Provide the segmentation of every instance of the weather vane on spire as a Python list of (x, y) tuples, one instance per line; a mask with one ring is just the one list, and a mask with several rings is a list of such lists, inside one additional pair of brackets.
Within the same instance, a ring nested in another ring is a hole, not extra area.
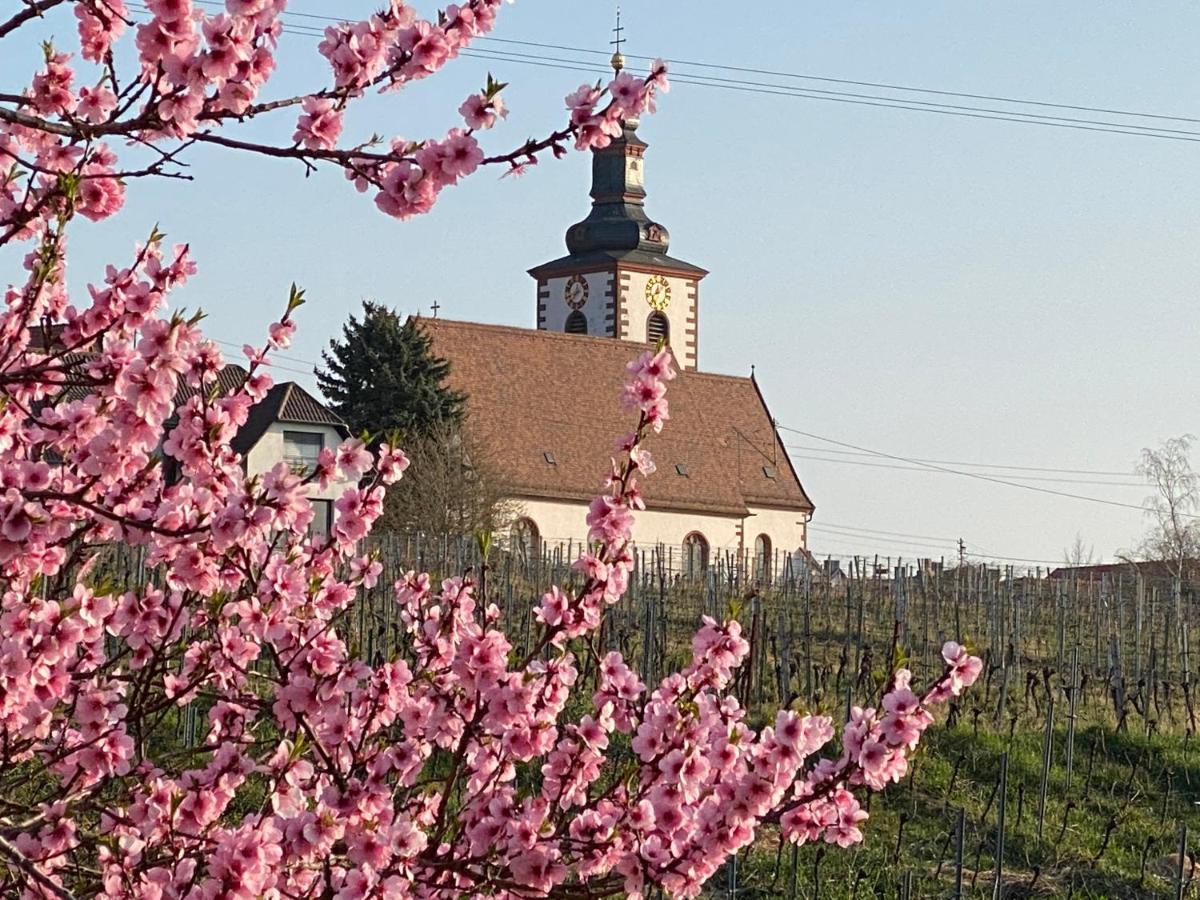
[(611, 59), (611, 65), (615, 72), (619, 73), (623, 69), (625, 62), (625, 58), (621, 52), (621, 47), (624, 42), (621, 20), (620, 8), (618, 5), (616, 13), (616, 25), (613, 31), (616, 38), (610, 42), (615, 47), (615, 51)]

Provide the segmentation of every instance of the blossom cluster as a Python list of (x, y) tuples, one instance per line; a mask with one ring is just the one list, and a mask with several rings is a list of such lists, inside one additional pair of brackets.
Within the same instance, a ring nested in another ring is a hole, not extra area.
[[(16, 107), (0, 109), (0, 239), (34, 236), (67, 207), (97, 221), (114, 214), (123, 203), (123, 177), (130, 173), (181, 176), (179, 155), (196, 141), (340, 168), (359, 191), (373, 191), (377, 208), (401, 220), (430, 211), (442, 189), (473, 173), (484, 162), (501, 163), (518, 173), (535, 162), (541, 150), (563, 154), (565, 140), (582, 149), (605, 146), (620, 130), (622, 121), (652, 109), (655, 93), (667, 90), (666, 65), (658, 60), (644, 79), (622, 70), (605, 89), (584, 85), (567, 98), (569, 118), (564, 128), (539, 141), (529, 140), (510, 153), (486, 158), (476, 136), (507, 114), (497, 81), (467, 98), (459, 109), (466, 127), (452, 127), (443, 136), (417, 140), (373, 137), (341, 148), (346, 108), (372, 88), (390, 92), (435, 73), (493, 28), (501, 0), (477, 0), (446, 6), (433, 20), (422, 19), (404, 0), (393, 0), (368, 19), (329, 26), (317, 50), (329, 66), (332, 84), (289, 98), (263, 99), (264, 90), (274, 74), (286, 0), (228, 0), (223, 11), (210, 11), (193, 0), (146, 0), (147, 20), (134, 24), (124, 0), (73, 0), (79, 56), (86, 65), (77, 73), (71, 54), (47, 47), (44, 66), (21, 93), (5, 95)], [(298, 107), (291, 146), (225, 137), (215, 132)], [(159, 158), (144, 169), (119, 169), (111, 138), (158, 150)], [(115, 68), (119, 41), (131, 26), (139, 71), (120, 79)]]
[[(357, 644), (358, 599), (383, 579), (382, 563), (364, 549), (387, 489), (408, 467), (402, 450), (350, 440), (323, 451), (307, 476), (281, 465), (250, 478), (233, 439), (271, 387), (270, 356), (291, 343), (298, 290), (261, 345), (245, 347), (247, 378), (234, 387), (221, 383), (222, 354), (192, 319), (168, 308), (169, 295), (196, 272), (189, 249), (153, 231), (125, 264), (111, 266), (80, 295), (67, 290), (68, 226), (116, 214), (131, 179), (173, 173), (178, 155), (195, 141), (340, 168), (386, 212), (401, 218), (428, 210), (440, 191), (491, 160), (521, 169), (547, 149), (603, 147), (667, 85), (659, 62), (645, 80), (621, 71), (605, 89), (584, 87), (567, 98), (570, 120), (562, 130), (501, 157), (484, 158), (476, 135), (505, 117), (500, 85), (491, 80), (458, 109), (463, 121), (442, 139), (340, 147), (345, 106), (373, 86), (391, 90), (432, 74), (492, 26), (499, 0), (452, 4), (428, 22), (399, 0), (365, 21), (330, 27), (319, 50), (331, 67), (333, 86), (265, 103), (259, 99), (273, 71), (284, 0), (226, 0), (224, 12), (201, 11), (192, 0), (146, 0), (149, 19), (134, 24), (123, 0), (71, 0), (86, 79), (53, 47), (28, 86), (0, 94), (0, 245), (28, 242), (20, 276), (5, 289), (0, 324), (0, 893), (25, 898), (275, 898), (645, 896), (654, 886), (688, 898), (764, 825), (778, 823), (789, 838), (847, 845), (861, 839), (859, 794), (899, 779), (937, 704), (952, 700), (978, 678), (980, 662), (957, 643), (945, 646), (945, 674), (920, 693), (905, 670), (894, 671), (876, 708), (854, 710), (836, 759), (817, 756), (835, 735), (831, 718), (782, 710), (768, 727), (753, 728), (730, 687), (750, 648), (736, 620), (701, 622), (686, 667), (650, 685), (616, 652), (580, 664), (609, 607), (624, 595), (633, 572), (634, 519), (644, 507), (638, 482), (656, 469), (646, 441), (669, 422), (668, 384), (676, 375), (667, 349), (648, 350), (631, 363), (620, 402), (635, 416), (587, 513), (589, 548), (576, 562), (574, 582), (547, 589), (520, 644), (499, 629), (500, 609), (471, 573), (435, 584), (426, 573), (407, 572), (389, 586), (404, 650), (392, 659), (366, 659)], [(279, 110), (298, 113), (291, 145), (268, 145), (223, 134), (242, 121)], [(311, 490), (345, 481), (328, 535), (311, 535)], [(115, 545), (137, 548), (146, 577), (120, 578), (110, 565)], [(60, 4), (42, 2), (0, 22), (3, 39)], [(138, 72), (118, 77), (119, 40), (131, 30)], [(152, 148), (148, 167), (121, 166), (112, 147)]]
[[(592, 549), (576, 562), (580, 584), (549, 589), (536, 613), (541, 628), (531, 646), (517, 648), (497, 626), (501, 612), (470, 576), (433, 584), (425, 574), (407, 573), (394, 585), (397, 616), (408, 637), (403, 657), (372, 664), (356, 655), (342, 629), (358, 592), (377, 583), (382, 566), (357, 548), (381, 509), (383, 486), (404, 474), (404, 455), (386, 446), (375, 456), (353, 439), (323, 454), (307, 480), (280, 466), (248, 482), (229, 442), (268, 383), (260, 361), (291, 338), (291, 308), (262, 349), (247, 348), (252, 371), (242, 388), (225, 394), (212, 390), (221, 356), (191, 324), (159, 316), (167, 291), (192, 272), (185, 247), (168, 256), (154, 239), (128, 269), (111, 271), (86, 312), (64, 307), (57, 343), (86, 350), (70, 360), (21, 329), (17, 362), (45, 379), (5, 385), (11, 401), (0, 412), (6, 499), (2, 508), (0, 722), (5, 765), (37, 769), (45, 789), (32, 817), (18, 826), (14, 850), (32, 875), (25, 896), (41, 897), (39, 884), (106, 897), (275, 896), (397, 897), (550, 896), (575, 884), (598, 895), (644, 896), (650, 886), (693, 897), (729, 856), (753, 841), (762, 824), (777, 820), (790, 839), (849, 844), (862, 838), (856, 788), (878, 788), (904, 774), (905, 758), (931, 720), (927, 705), (957, 695), (978, 676), (978, 660), (948, 644), (946, 674), (920, 697), (900, 669), (875, 710), (854, 710), (838, 761), (814, 758), (835, 734), (830, 718), (780, 711), (773, 725), (754, 731), (728, 688), (750, 649), (737, 622), (705, 619), (693, 642), (691, 664), (650, 688), (616, 652), (601, 660), (586, 714), (567, 716), (567, 702), (583, 686), (575, 649), (625, 591), (632, 569), (633, 516), (643, 507), (637, 480), (654, 469), (643, 440), (668, 418), (666, 384), (675, 374), (668, 350), (647, 351), (631, 364), (624, 400), (639, 415), (587, 516)], [(90, 574), (113, 539), (141, 546), (160, 576), (139, 587), (101, 585)], [(168, 711), (190, 711), (205, 723), (199, 745), (157, 755), (146, 744), (147, 731)], [(344, 491), (330, 536), (310, 539), (308, 487), (337, 474), (359, 484)], [(611, 744), (619, 734), (630, 743), (633, 766), (615, 780)], [(74, 399), (62, 381), (82, 372), (96, 379), (86, 395)], [(157, 451), (177, 464), (178, 479), (168, 482), (152, 461)], [(265, 799), (250, 813), (240, 799), (250, 793)], [(8, 330), (21, 311), (10, 308), (0, 322)], [(532, 767), (541, 773), (535, 787), (522, 775)], [(193, 388), (176, 408), (177, 386)], [(64, 588), (45, 596), (46, 578)], [(175, 421), (159, 451), (155, 441)]]

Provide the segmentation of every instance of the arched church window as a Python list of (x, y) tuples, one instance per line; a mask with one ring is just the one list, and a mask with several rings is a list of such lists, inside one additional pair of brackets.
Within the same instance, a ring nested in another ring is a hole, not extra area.
[(660, 341), (664, 343), (669, 343), (670, 338), (669, 333), (669, 322), (665, 314), (659, 311), (652, 311), (647, 320), (647, 341), (652, 344), (657, 345)]
[(537, 559), (540, 553), (540, 535), (536, 524), (530, 519), (526, 517), (521, 517), (514, 522), (511, 529), (511, 548), (513, 552), (521, 562), (528, 563)]
[(766, 582), (771, 580), (773, 573), (773, 565), (772, 546), (770, 538), (764, 534), (760, 534), (755, 538), (754, 552), (755, 556), (754, 560), (755, 564), (754, 573), (757, 580)]
[(685, 577), (698, 577), (707, 569), (708, 563), (709, 545), (703, 535), (698, 532), (692, 532), (685, 537), (683, 542), (682, 565), (682, 570)]
[(586, 335), (588, 332), (588, 325), (586, 315), (578, 310), (573, 310), (567, 317), (565, 325), (565, 333), (572, 334)]

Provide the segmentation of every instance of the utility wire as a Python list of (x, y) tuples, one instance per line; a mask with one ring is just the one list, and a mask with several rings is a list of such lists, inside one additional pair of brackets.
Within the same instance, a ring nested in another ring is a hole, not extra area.
[[(1190, 142), (1200, 142), (1200, 132), (1125, 122), (1115, 122), (929, 101), (908, 97), (896, 97), (784, 85), (689, 72), (672, 74), (674, 83), (751, 93), (939, 114), (960, 117)], [(792, 73), (683, 60), (678, 64), (721, 70), (933, 95), (1139, 118), (1200, 124), (1200, 118), (1150, 113), (986, 95)], [(607, 69), (605, 63), (496, 49), (461, 50), (460, 56), (593, 74)], [(494, 38), (479, 38), (484, 41), (592, 54), (603, 52), (562, 45)], [(292, 24), (282, 27), (282, 33), (310, 37), (323, 37), (323, 30), (310, 26)], [(345, 21), (337, 17), (305, 13), (285, 12), (282, 17), (295, 16), (333, 22)], [(199, 0), (207, 5), (220, 6), (215, 0)], [(651, 58), (628, 54), (629, 58), (646, 59)]]
[[(692, 60), (670, 59), (673, 64), (786, 78), (926, 94), (1060, 109), (1200, 124), (1200, 118), (1123, 110), (1110, 108), (1079, 105), (993, 95), (914, 87), (887, 83), (856, 80), (721, 64), (708, 63)], [(478, 40), (594, 54), (608, 56), (608, 51), (586, 49), (553, 44), (489, 37), (485, 37)], [(625, 53), (626, 58), (649, 61), (658, 58)]]
[[(1008, 115), (998, 115), (986, 110), (976, 112), (911, 105), (922, 101), (894, 102), (817, 94), (805, 89), (780, 86), (775, 90), (764, 88), (717, 82), (673, 75), (671, 79), (672, 83), (723, 89), (746, 93), (845, 103), (855, 105), (929, 113), (964, 118), (981, 119), (1077, 130), (1200, 143), (1200, 132), (1169, 133), (1155, 130), (1132, 130), (1146, 127), (1124, 123), (1076, 124), (1072, 121), (1051, 121), (1015, 111)], [(548, 68), (595, 73), (597, 68), (531, 60), (516, 59), (497, 55), (492, 51), (476, 51), (467, 50), (459, 52), (462, 56)]]
[[(789, 454), (790, 458), (818, 462), (905, 471), (915, 471), (930, 474), (944, 474), (923, 466), (913, 466), (813, 456), (804, 454)], [(1133, 487), (1145, 489), (1147, 485), (1142, 482), (1118, 482), (1101, 480), (1076, 479), (1042, 476), (1020, 475), (1007, 475), (1011, 479), (1024, 482), (1028, 481), (1061, 484), (1070, 484), (1115, 487)], [(786, 445), (790, 451), (793, 447)]]
[[(1135, 476), (1137, 472), (1127, 471), (1096, 470), (1076, 468), (1057, 468), (1021, 465), (969, 462), (927, 458), (916, 458), (919, 462), (972, 468), (1001, 469), (1036, 472), (1107, 476)], [(825, 447), (796, 445), (788, 445), (790, 449), (848, 456), (870, 457), (876, 454), (829, 448)]]
[[(924, 537), (935, 543), (928, 543), (884, 537), (877, 537), (876, 535), (901, 535), (905, 533), (883, 532), (873, 529), (844, 526), (837, 526), (812, 522), (807, 527), (818, 532), (825, 532), (834, 538), (847, 538), (866, 542), (877, 541), (889, 546), (896, 545), (916, 546), (921, 548), (945, 550), (949, 548), (954, 552), (957, 542), (957, 538), (910, 535), (912, 537)], [(978, 545), (966, 541), (968, 547), (972, 547), (975, 555), (995, 560), (1063, 565), (1061, 560), (1009, 556), (990, 553)]]
[(839, 523), (823, 522), (813, 524), (825, 528), (838, 528), (844, 530), (860, 531), (875, 534), (888, 536), (923, 539), (943, 543), (956, 543), (958, 539), (953, 537), (937, 536), (881, 530)]
[[(282, 365), (274, 361), (276, 359), (294, 359), (273, 353), (269, 353), (265, 364), (267, 368), (292, 373), (311, 376), (315, 373), (311, 369), (307, 370)], [(241, 350), (243, 345), (228, 341), (216, 339), (211, 339), (216, 343)], [(294, 361), (304, 363), (308, 361), (296, 359)]]
[(977, 555), (990, 559), (997, 559), (1005, 561), (1039, 563), (1050, 565), (1067, 567), (1066, 566), (1070, 565), (1061, 560), (1053, 560), (1005, 556), (992, 554), (977, 545), (970, 542), (966, 542), (968, 547), (974, 547)]
[[(315, 367), (319, 366), (319, 364), (306, 359), (286, 355), (271, 351), (269, 354), (269, 360), (281, 359)], [(216, 343), (241, 351), (246, 342), (240, 344), (230, 341), (218, 339), (212, 339)]]
[[(915, 104), (922, 107), (945, 110), (963, 110), (1001, 115), (1015, 115), (1036, 120), (1120, 127), (1140, 131), (1188, 135), (1200, 139), (1200, 132), (1189, 130), (1087, 119), (966, 105), (843, 91), (828, 90), (808, 87), (793, 87), (766, 82), (727, 78), (693, 72), (677, 71), (670, 78), (703, 79), (704, 83), (712, 82), (711, 86), (743, 86), (747, 88), (771, 88), (813, 99), (838, 97)], [(582, 61), (549, 56), (519, 53), (512, 51), (498, 51), (490, 50), (482, 51), (494, 55), (490, 58), (517, 57), (511, 60), (518, 63), (523, 58), (574, 64)], [(698, 81), (684, 81), (683, 83), (702, 83)]]
[[(975, 472), (965, 471), (928, 463), (922, 463), (915, 459), (888, 453), (837, 440), (810, 432), (779, 424), (779, 429), (842, 447), (861, 451), (883, 458), (908, 463), (929, 469), (992, 483), (1004, 485), (1038, 493), (1145, 512), (1145, 507), (1138, 505), (1025, 484), (1015, 481)], [(1187, 518), (1200, 519), (1200, 515), (1187, 514)]]
[(814, 523), (810, 523), (808, 528), (819, 533), (824, 532), (836, 538), (848, 538), (853, 540), (874, 541), (890, 545), (902, 545), (928, 549), (933, 548), (945, 551), (954, 546), (954, 541), (934, 544), (892, 538), (884, 539), (822, 527)]
[[(883, 82), (867, 81), (682, 59), (671, 59), (672, 63), (701, 68), (800, 80), (941, 96), (1087, 112), (1200, 124), (1200, 118), (1175, 115), (1142, 112), (1103, 107), (1061, 103), (996, 95), (917, 87)], [(504, 44), (595, 55), (607, 58), (611, 51), (551, 43), (484, 36), (476, 39), (482, 42)], [(340, 23), (347, 20), (343, 17), (329, 16), (288, 10), (282, 16)], [(626, 58), (649, 61), (656, 57), (625, 53)], [(218, 0), (195, 0), (199, 3), (216, 7), (225, 6)], [(324, 33), (314, 28), (314, 33)], [(301, 29), (307, 26), (293, 26)]]

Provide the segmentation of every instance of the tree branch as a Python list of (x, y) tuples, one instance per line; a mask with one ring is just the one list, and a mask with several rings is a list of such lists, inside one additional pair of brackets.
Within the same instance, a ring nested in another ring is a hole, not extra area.
[(19, 850), (19, 849), (4, 837), (0, 837), (0, 854), (7, 858), (13, 865), (44, 889), (61, 900), (75, 900), (74, 895), (58, 885), (34, 866)]
[(39, 17), (48, 10), (67, 1), (65, 0), (38, 0), (32, 3), (27, 1), (27, 8), (14, 15), (7, 21), (0, 25), (0, 39), (15, 31), (28, 21)]

